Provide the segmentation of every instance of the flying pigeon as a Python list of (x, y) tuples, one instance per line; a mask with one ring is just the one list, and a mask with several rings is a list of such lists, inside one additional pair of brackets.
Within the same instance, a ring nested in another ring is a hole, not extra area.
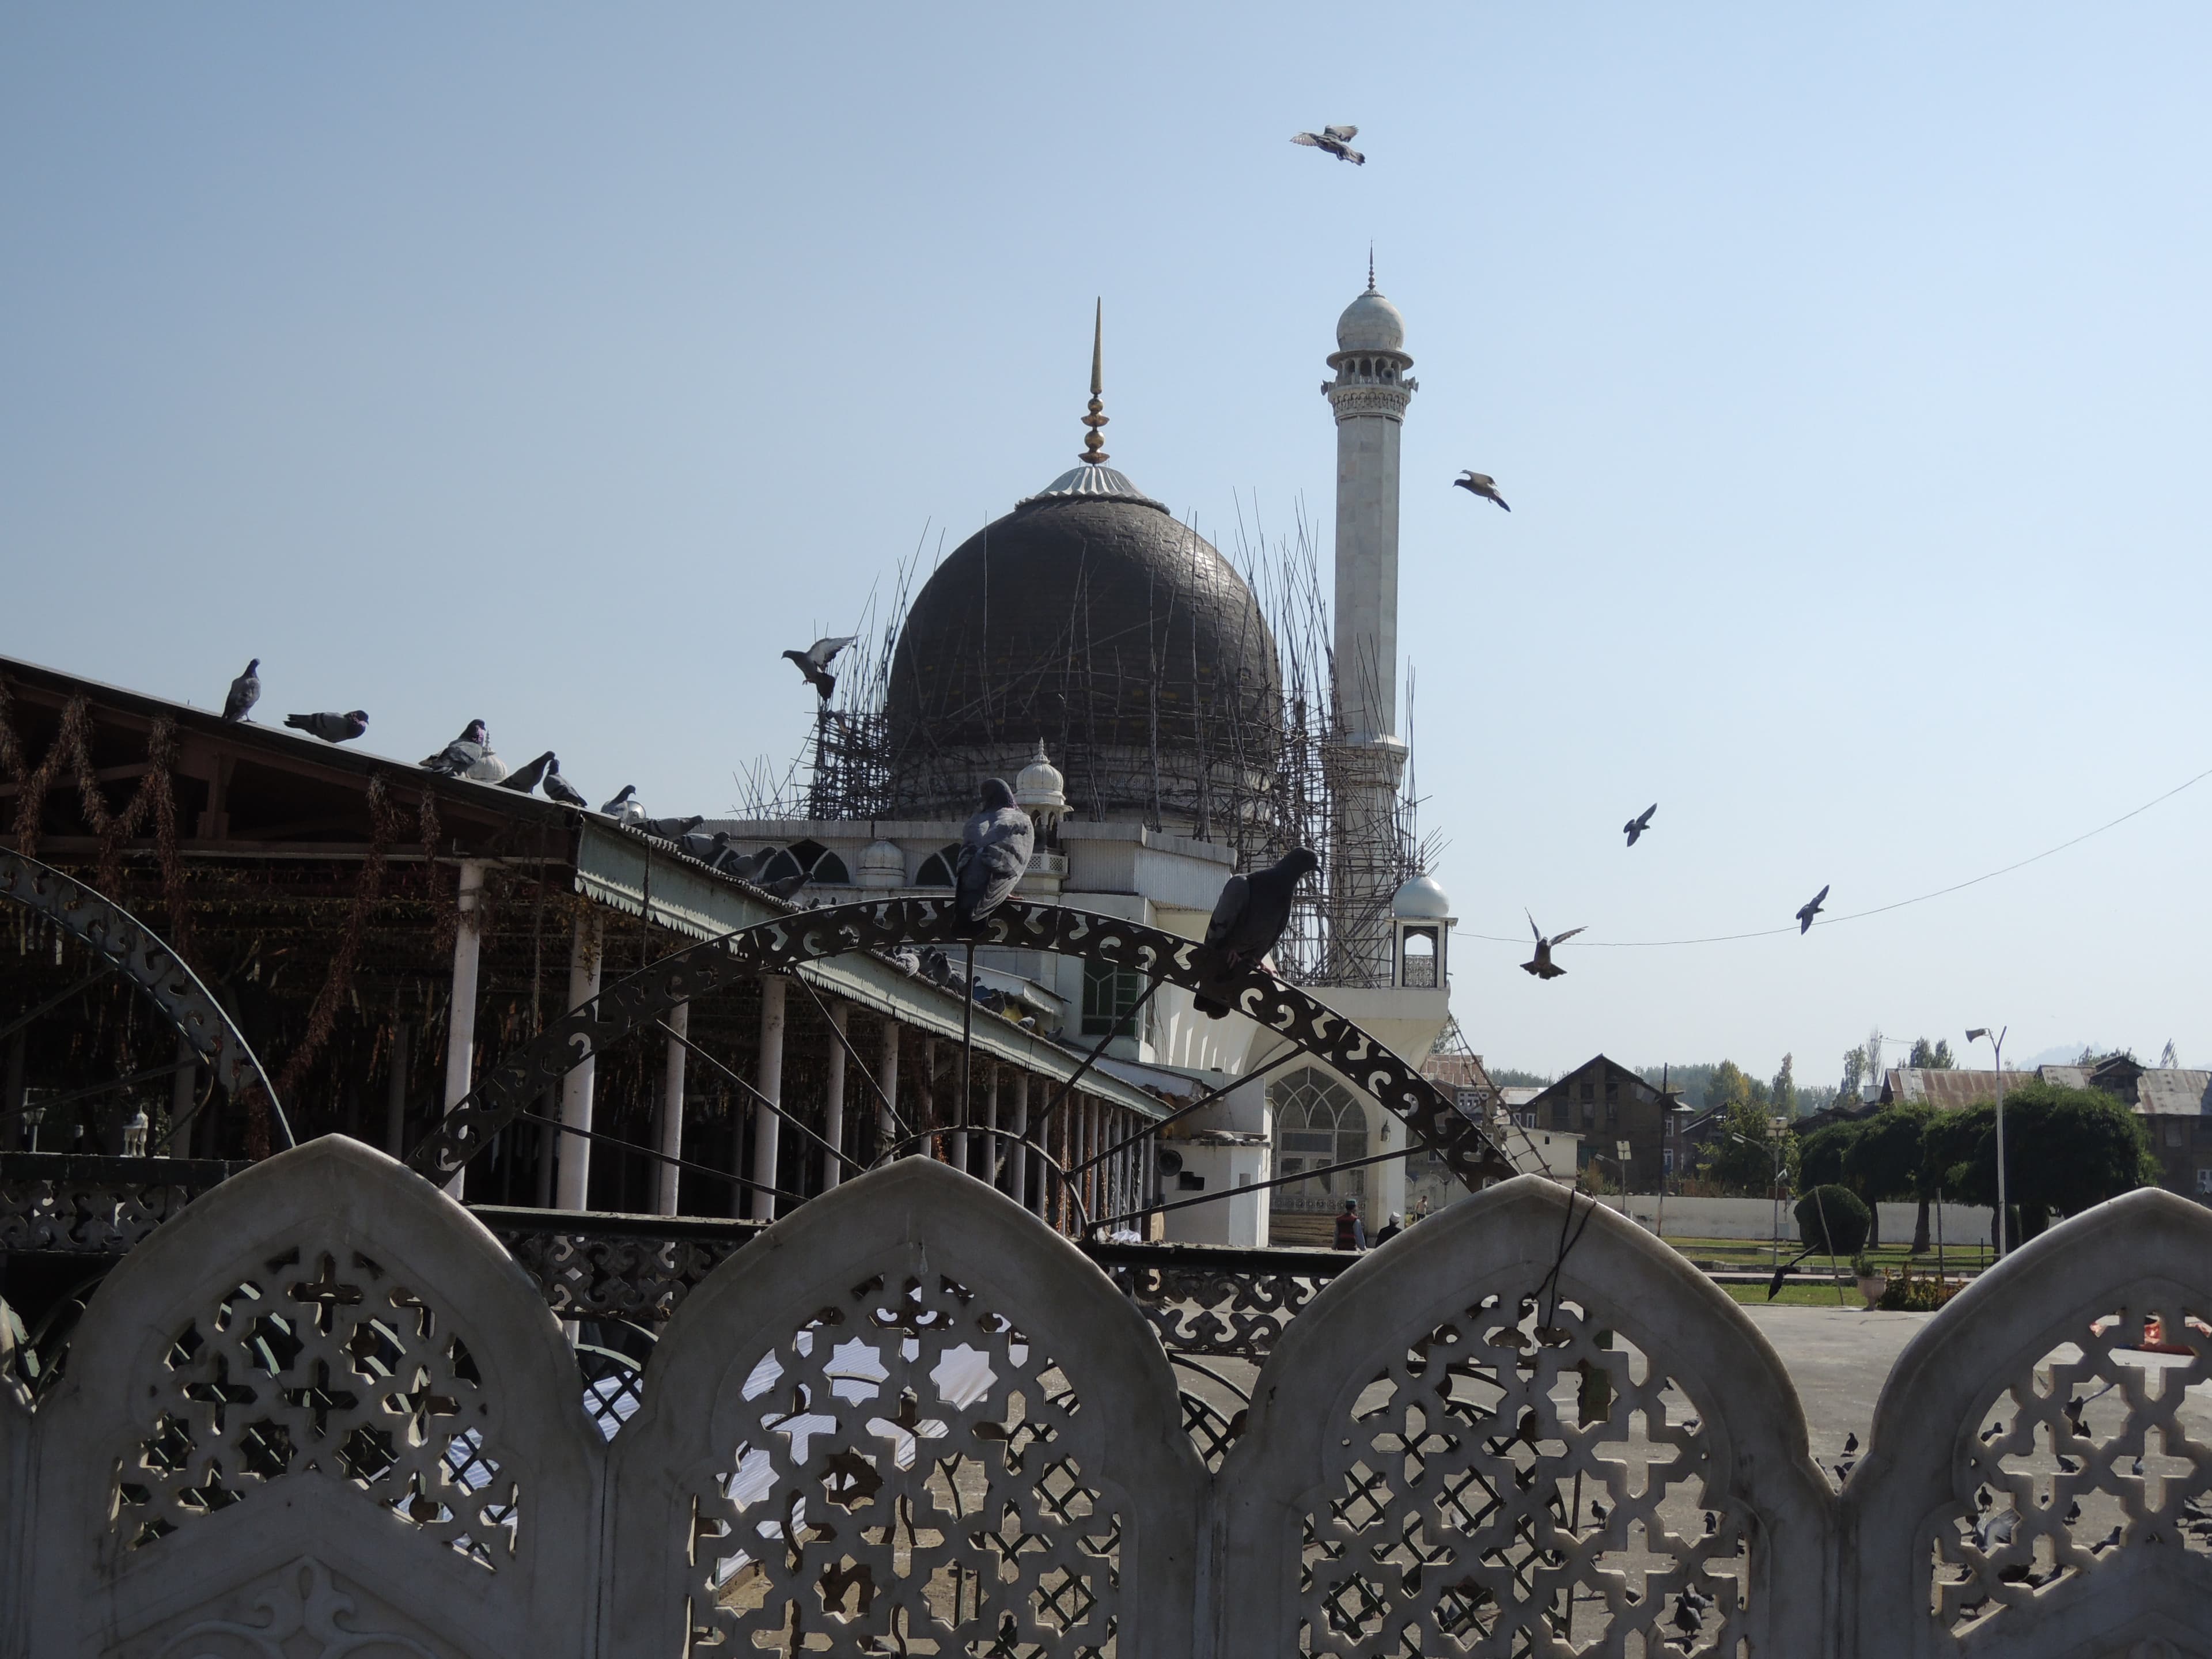
[(1326, 125), (1319, 134), (1304, 131), (1293, 135), (1291, 140), (1293, 143), (1320, 149), (1340, 161), (1363, 166), (1365, 159), (1362, 153), (1350, 148), (1349, 141), (1357, 136), (1358, 129), (1354, 125)]
[(1650, 828), (1657, 808), (1655, 802), (1639, 816), (1628, 821), (1624, 826), (1627, 846), (1633, 847), (1643, 833)]
[(787, 650), (781, 653), (784, 658), (793, 662), (805, 678), (814, 686), (822, 700), (826, 702), (834, 692), (836, 678), (829, 671), (830, 665), (843, 650), (855, 642), (856, 636), (825, 637), (817, 640), (806, 651)]
[(964, 824), (955, 869), (955, 913), (963, 927), (973, 927), (1004, 903), (1027, 870), (1034, 848), (1035, 828), (1027, 813), (1016, 805), (1012, 788), (1002, 780), (993, 777), (981, 785), (980, 808)]
[(600, 812), (623, 823), (642, 823), (645, 816), (642, 807), (635, 799), (635, 785), (625, 785), (617, 795), (601, 806)]
[(502, 780), (501, 787), (524, 793), (532, 793), (549, 768), (557, 764), (554, 752), (548, 750)]
[(1808, 931), (1816, 915), (1821, 912), (1825, 900), (1829, 891), (1829, 885), (1825, 885), (1813, 899), (1797, 911), (1795, 915), (1801, 924), (1801, 937)]
[(459, 736), (438, 753), (420, 762), (422, 768), (441, 775), (496, 783), (507, 775), (505, 766), (489, 747), (488, 728), (483, 720), (472, 720)]
[[(1221, 889), (1209, 921), (1205, 944), (1218, 953), (1214, 977), (1224, 980), (1249, 969), (1272, 952), (1288, 923), (1299, 880), (1320, 867), (1320, 860), (1310, 848), (1293, 848), (1275, 864), (1249, 874), (1231, 876)], [(1221, 1018), (1230, 1012), (1228, 1005), (1215, 999), (1199, 995), (1194, 1006), (1211, 1018)]]
[(323, 713), (289, 715), (284, 722), (287, 727), (300, 730), (333, 744), (359, 738), (364, 734), (369, 723), (365, 711), (355, 710), (349, 713)]
[(704, 821), (702, 814), (678, 818), (647, 818), (638, 826), (652, 836), (665, 841), (676, 842)]
[(1534, 954), (1530, 961), (1520, 965), (1533, 975), (1547, 980), (1563, 975), (1566, 970), (1553, 963), (1551, 952), (1554, 947), (1585, 930), (1585, 927), (1578, 927), (1547, 939), (1533, 921), (1533, 915), (1528, 915), (1535, 939)]
[(565, 805), (580, 809), (587, 805), (586, 798), (560, 774), (557, 757), (550, 760), (541, 784), (547, 797)]
[(244, 672), (233, 681), (229, 688), (222, 717), (226, 721), (236, 722), (245, 720), (260, 696), (261, 686), (258, 673), (258, 657), (249, 661)]
[(1467, 489), (1473, 495), (1492, 501), (1501, 508), (1510, 513), (1511, 509), (1498, 493), (1495, 479), (1489, 475), (1470, 471), (1463, 471), (1462, 476), (1455, 481), (1455, 486)]

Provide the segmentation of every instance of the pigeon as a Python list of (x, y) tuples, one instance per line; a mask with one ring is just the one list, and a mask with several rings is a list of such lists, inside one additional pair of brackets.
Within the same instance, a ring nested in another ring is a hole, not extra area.
[(811, 879), (806, 872), (800, 872), (766, 884), (764, 890), (781, 900), (791, 900)]
[(1540, 979), (1547, 980), (1563, 975), (1566, 970), (1553, 963), (1551, 953), (1554, 947), (1585, 930), (1585, 927), (1578, 927), (1547, 939), (1534, 922), (1533, 916), (1524, 909), (1524, 915), (1528, 915), (1535, 939), (1534, 954), (1530, 961), (1522, 965), (1524, 970)]
[(600, 812), (623, 823), (642, 823), (645, 817), (642, 806), (635, 799), (635, 785), (625, 785), (617, 795), (601, 806)]
[(258, 673), (259, 659), (256, 658), (249, 661), (243, 673), (234, 680), (229, 688), (222, 717), (225, 721), (236, 722), (245, 720), (260, 696), (261, 686)]
[(1701, 1630), (1704, 1613), (1714, 1605), (1711, 1597), (1692, 1587), (1686, 1587), (1679, 1592), (1673, 1623), (1687, 1635), (1695, 1635)]
[(535, 790), (548, 769), (557, 764), (554, 751), (548, 750), (518, 769), (503, 780), (501, 787), (519, 793), (528, 793)]
[(1307, 131), (1292, 135), (1291, 142), (1297, 144), (1320, 149), (1342, 161), (1348, 161), (1355, 165), (1364, 165), (1364, 155), (1349, 147), (1349, 141), (1357, 136), (1358, 129), (1354, 125), (1326, 125), (1319, 135)]
[(1028, 868), (1034, 848), (1035, 828), (1027, 813), (1015, 805), (1012, 790), (1002, 779), (991, 778), (981, 786), (980, 808), (963, 825), (961, 847), (955, 865), (954, 911), (963, 928), (973, 928), (1006, 901)]
[(1463, 471), (1461, 477), (1454, 481), (1455, 486), (1465, 489), (1476, 496), (1491, 501), (1509, 514), (1511, 510), (1498, 491), (1495, 479), (1489, 475), (1470, 471)]
[(551, 757), (541, 784), (547, 797), (565, 805), (580, 809), (587, 805), (586, 798), (561, 775), (557, 757)]
[(719, 867), (735, 878), (750, 883), (757, 883), (775, 858), (775, 848), (763, 848), (750, 855), (737, 855), (732, 848), (726, 854)]
[(1830, 888), (1825, 884), (1817, 895), (1795, 914), (1801, 925), (1801, 936), (1808, 932), (1815, 916), (1820, 913)]
[(496, 783), (507, 775), (505, 766), (489, 747), (488, 728), (483, 720), (472, 720), (459, 736), (438, 753), (420, 762), (422, 768), (441, 775)]
[(355, 710), (349, 713), (325, 712), (309, 714), (290, 714), (285, 720), (286, 727), (301, 731), (333, 744), (360, 738), (367, 730), (369, 721), (365, 711)]
[(645, 819), (638, 826), (650, 835), (665, 841), (676, 842), (704, 821), (703, 815), (693, 815), (686, 817)]
[(1859, 1449), (1859, 1443), (1855, 1431), (1848, 1432), (1843, 1449), (1846, 1455), (1856, 1454)]
[(2091, 1547), (2093, 1553), (2101, 1553), (2105, 1550), (2116, 1547), (2120, 1543), (2122, 1536), (2122, 1528), (2116, 1524), (2106, 1538)]
[(793, 662), (808, 682), (813, 685), (825, 703), (834, 692), (836, 678), (829, 672), (830, 665), (843, 650), (855, 642), (856, 635), (818, 638), (806, 651), (787, 650), (781, 653), (784, 658)]
[(687, 830), (672, 838), (684, 854), (704, 862), (710, 862), (716, 849), (714, 842), (709, 837)]
[[(1273, 865), (1249, 874), (1231, 876), (1220, 891), (1209, 921), (1205, 944), (1218, 954), (1215, 977), (1224, 980), (1249, 970), (1273, 951), (1288, 923), (1299, 880), (1320, 867), (1320, 860), (1311, 850), (1300, 847), (1292, 848)], [(1195, 998), (1195, 1006), (1212, 1018), (1224, 1018), (1230, 1012), (1228, 1004), (1203, 995)]]
[(1720, 1516), (1717, 1513), (1707, 1510), (1705, 1514), (1705, 1531), (1707, 1535), (1712, 1535), (1717, 1533)]
[(1632, 847), (1636, 844), (1643, 833), (1650, 828), (1657, 808), (1655, 802), (1639, 816), (1628, 821), (1624, 826), (1627, 846)]
[(921, 976), (933, 984), (943, 986), (948, 984), (952, 977), (949, 957), (940, 948), (932, 947), (921, 953)]
[(2017, 1510), (2008, 1510), (1986, 1514), (1976, 1524), (1973, 1530), (1976, 1547), (1985, 1555), (1996, 1549), (2012, 1543), (2016, 1533), (2019, 1517)]

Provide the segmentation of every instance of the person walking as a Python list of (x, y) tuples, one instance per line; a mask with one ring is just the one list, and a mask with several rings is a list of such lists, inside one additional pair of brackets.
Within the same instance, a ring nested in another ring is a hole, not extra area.
[(1355, 1199), (1346, 1198), (1335, 1220), (1334, 1247), (1340, 1250), (1365, 1250), (1368, 1242)]

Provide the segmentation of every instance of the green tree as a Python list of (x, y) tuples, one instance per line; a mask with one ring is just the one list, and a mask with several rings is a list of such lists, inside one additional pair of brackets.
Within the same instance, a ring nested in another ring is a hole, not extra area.
[(1880, 1243), (1879, 1203), (1919, 1200), (1913, 1249), (1917, 1252), (1926, 1249), (1929, 1226), (1928, 1200), (1934, 1188), (1927, 1158), (1924, 1132), (1933, 1113), (1925, 1105), (1893, 1105), (1855, 1126), (1858, 1131), (1842, 1158), (1843, 1182), (1872, 1207), (1875, 1243)]
[(1765, 1195), (1772, 1192), (1778, 1149), (1783, 1158), (1783, 1181), (1790, 1184), (1796, 1164), (1796, 1137), (1785, 1133), (1777, 1139), (1763, 1105), (1744, 1097), (1730, 1104), (1710, 1145), (1705, 1171), (1729, 1188), (1747, 1194)]
[(1786, 1052), (1771, 1086), (1771, 1100), (1775, 1115), (1794, 1118), (1797, 1114), (1797, 1091), (1794, 1078), (1794, 1054)]
[(1705, 1103), (1707, 1109), (1731, 1109), (1753, 1099), (1752, 1081), (1732, 1060), (1723, 1060), (1714, 1070), (1706, 1087)]
[(1799, 1143), (1799, 1173), (1802, 1180), (1807, 1186), (1843, 1184), (1849, 1151), (1864, 1127), (1861, 1121), (1842, 1121), (1825, 1126), (1803, 1137)]
[[(2158, 1165), (2142, 1121), (2123, 1103), (2100, 1091), (2061, 1089), (2038, 1081), (2008, 1091), (2005, 1100), (2007, 1197), (2019, 1215), (2021, 1241), (2035, 1237), (2046, 1228), (2053, 1214), (2070, 1216), (2115, 1195), (2157, 1181)], [(1925, 1133), (1929, 1179), (1937, 1180), (1946, 1194), (1966, 1202), (1994, 1206), (1996, 1199), (1995, 1105), (1990, 1101), (1931, 1115)]]
[(1923, 1036), (1915, 1040), (1907, 1063), (1910, 1067), (1929, 1069), (1954, 1069), (1955, 1061), (1947, 1039), (1938, 1039), (1931, 1045), (1928, 1039)]
[(1865, 1073), (1865, 1057), (1863, 1049), (1854, 1048), (1848, 1051), (1843, 1058), (1843, 1073), (1838, 1093), (1838, 1099), (1855, 1100), (1858, 1099)]
[(1867, 1245), (1871, 1236), (1871, 1208), (1847, 1188), (1837, 1185), (1815, 1186), (1794, 1207), (1800, 1238), (1807, 1249), (1846, 1258), (1857, 1255)]

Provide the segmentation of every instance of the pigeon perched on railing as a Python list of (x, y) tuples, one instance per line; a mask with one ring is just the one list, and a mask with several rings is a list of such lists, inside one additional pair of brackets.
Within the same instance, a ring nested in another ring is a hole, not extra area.
[(1455, 487), (1465, 489), (1474, 495), (1490, 501), (1509, 513), (1512, 510), (1498, 492), (1494, 477), (1469, 470), (1465, 470), (1458, 479), (1455, 480)]
[(502, 780), (501, 787), (519, 793), (528, 793), (535, 790), (547, 770), (556, 763), (555, 752), (548, 750)]
[(565, 805), (580, 809), (587, 805), (586, 798), (561, 775), (557, 757), (553, 757), (550, 761), (541, 785), (547, 797)]
[(675, 818), (647, 818), (636, 826), (650, 835), (665, 841), (677, 842), (704, 821), (703, 815), (692, 815), (688, 817)]
[(642, 823), (645, 819), (644, 808), (635, 799), (635, 785), (625, 785), (617, 795), (601, 806), (599, 810), (603, 815), (613, 817), (623, 823)]
[(1795, 914), (1801, 925), (1801, 937), (1808, 932), (1815, 916), (1822, 911), (1830, 887), (1825, 884), (1819, 893)]
[(1320, 134), (1304, 131), (1292, 136), (1291, 142), (1296, 144), (1319, 149), (1341, 161), (1364, 166), (1364, 155), (1349, 147), (1349, 141), (1357, 136), (1358, 130), (1355, 125), (1326, 125)]
[(228, 690), (222, 717), (224, 720), (234, 722), (245, 720), (260, 696), (261, 684), (258, 674), (259, 659), (249, 660), (245, 672), (233, 681)]
[(291, 714), (284, 720), (287, 727), (300, 730), (333, 744), (357, 738), (366, 732), (369, 721), (365, 711), (356, 710), (347, 713), (325, 712), (309, 714)]
[(1540, 979), (1547, 980), (1564, 975), (1567, 970), (1556, 965), (1551, 957), (1553, 948), (1585, 930), (1587, 927), (1578, 927), (1548, 938), (1543, 935), (1529, 914), (1524, 908), (1524, 915), (1528, 915), (1535, 938), (1534, 952), (1530, 961), (1522, 965), (1524, 970)]
[(1034, 848), (1035, 826), (1027, 813), (1016, 805), (1012, 788), (1002, 780), (993, 777), (981, 785), (980, 809), (966, 821), (955, 869), (955, 913), (963, 927), (972, 927), (1005, 903), (1027, 870)]
[[(1320, 860), (1309, 848), (1294, 847), (1273, 865), (1248, 875), (1231, 876), (1221, 890), (1210, 919), (1205, 942), (1218, 955), (1212, 977), (1225, 980), (1249, 970), (1272, 952), (1289, 922), (1299, 880), (1320, 867)], [(1194, 1006), (1211, 1018), (1220, 1018), (1230, 1012), (1227, 1003), (1200, 994), (1194, 998)]]
[(787, 650), (781, 653), (797, 665), (804, 677), (814, 686), (822, 700), (826, 702), (835, 691), (836, 678), (829, 671), (830, 665), (842, 651), (854, 642), (856, 636), (826, 636), (817, 641), (806, 651)]
[(1655, 802), (1640, 815), (1629, 820), (1624, 826), (1627, 846), (1632, 847), (1636, 844), (1643, 833), (1650, 828), (1656, 810)]

